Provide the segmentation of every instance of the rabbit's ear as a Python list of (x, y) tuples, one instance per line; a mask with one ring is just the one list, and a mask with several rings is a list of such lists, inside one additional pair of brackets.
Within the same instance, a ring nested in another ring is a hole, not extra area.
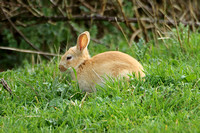
[(81, 33), (78, 38), (77, 43), (77, 49), (81, 51), (86, 48), (89, 43), (90, 39), (90, 35), (88, 31), (84, 31), (86, 32)]

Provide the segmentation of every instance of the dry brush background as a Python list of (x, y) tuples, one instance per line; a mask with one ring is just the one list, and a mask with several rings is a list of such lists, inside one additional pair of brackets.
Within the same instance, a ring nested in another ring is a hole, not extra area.
[[(1, 49), (9, 49), (20, 52), (24, 49), (34, 50), (38, 54), (42, 54), (46, 59), (50, 59), (49, 55), (43, 52), (55, 53), (55, 50), (52, 50), (49, 45), (48, 40), (52, 34), (48, 35), (44, 32), (48, 32), (58, 30), (64, 26), (67, 30), (68, 34), (71, 34), (75, 39), (80, 32), (78, 26), (84, 27), (84, 29), (89, 29), (94, 26), (96, 27), (96, 33), (92, 40), (96, 42), (100, 42), (100, 39), (107, 34), (114, 34), (113, 30), (123, 34), (125, 37), (128, 44), (131, 45), (132, 40), (137, 42), (141, 37), (147, 42), (153, 39), (155, 41), (155, 45), (159, 45), (157, 42), (158, 38), (170, 37), (170, 31), (175, 27), (179, 33), (178, 27), (180, 23), (185, 26), (189, 26), (192, 31), (197, 30), (200, 24), (200, 2), (197, 0), (190, 0), (186, 1), (178, 0), (42, 0), (44, 1), (37, 0), (33, 1), (29, 0), (0, 0), (0, 43)], [(0, 50), (1, 53), (0, 58), (1, 64), (9, 64), (0, 66), (14, 66), (6, 62), (10, 57), (12, 61), (13, 55), (19, 58), (14, 60), (17, 62), (24, 58), (22, 53), (19, 57), (18, 53), (5, 50)], [(56, 45), (57, 49), (64, 46), (68, 40), (65, 38), (57, 41), (58, 45)], [(37, 32), (40, 34), (45, 34), (44, 39), (38, 37), (34, 38), (32, 32)], [(181, 41), (178, 32), (176, 36), (181, 46)], [(61, 25), (54, 28), (50, 29), (52, 25)], [(23, 51), (27, 53), (32, 51)], [(44, 27), (45, 24), (48, 27)]]

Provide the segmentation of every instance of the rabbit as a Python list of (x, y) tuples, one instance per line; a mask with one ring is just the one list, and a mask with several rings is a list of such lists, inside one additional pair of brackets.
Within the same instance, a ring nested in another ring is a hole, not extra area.
[[(127, 54), (117, 51), (110, 51), (101, 53), (96, 55), (92, 57), (90, 57), (87, 47), (90, 41), (90, 34), (87, 30), (79, 35), (77, 41), (77, 45), (73, 47), (69, 48), (69, 50), (62, 56), (59, 64), (59, 68), (61, 72), (65, 72), (68, 68), (72, 67), (76, 70), (79, 87), (82, 91), (89, 92), (95, 92), (96, 90), (95, 86), (98, 84), (103, 86), (104, 80), (106, 76), (114, 78), (122, 77), (129, 78), (128, 74), (130, 74), (134, 73), (137, 78), (140, 78), (145, 77), (145, 73), (143, 71), (143, 66), (135, 59)], [(75, 74), (72, 70), (71, 73), (72, 79), (76, 80)]]

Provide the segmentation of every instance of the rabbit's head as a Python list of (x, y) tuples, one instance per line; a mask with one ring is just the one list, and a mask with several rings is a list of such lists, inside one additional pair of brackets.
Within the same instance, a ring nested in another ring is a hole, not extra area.
[(87, 47), (89, 43), (90, 39), (90, 35), (88, 31), (84, 31), (86, 32), (81, 33), (78, 38), (77, 41), (77, 45), (73, 47), (69, 48), (68, 52), (67, 50), (66, 52), (61, 58), (61, 60), (59, 66), (60, 71), (63, 72), (67, 70), (67, 69), (71, 67), (75, 68), (75, 69), (79, 67), (79, 65), (83, 63), (86, 60), (90, 58), (90, 56), (88, 52)]

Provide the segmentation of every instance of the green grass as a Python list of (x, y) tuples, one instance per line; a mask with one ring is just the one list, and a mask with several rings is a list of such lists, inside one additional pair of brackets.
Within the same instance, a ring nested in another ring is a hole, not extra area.
[[(182, 40), (183, 48), (181, 49), (177, 39), (173, 38), (165, 40), (166, 47), (162, 41), (159, 41), (159, 47), (154, 46), (153, 41), (145, 44), (141, 39), (139, 43), (133, 43), (133, 47), (130, 49), (124, 40), (116, 40), (119, 50), (127, 53), (133, 56), (142, 62), (147, 75), (145, 81), (138, 81), (133, 78), (130, 82), (124, 81), (107, 81), (104, 88), (99, 87), (97, 92), (88, 95), (84, 102), (81, 102), (85, 95), (79, 90), (76, 82), (72, 81), (68, 73), (60, 73), (58, 69), (58, 61), (55, 57), (51, 62), (32, 65), (25, 63), (24, 67), (0, 73), (0, 78), (4, 78), (12, 90), (14, 94), (13, 98), (4, 90), (2, 85), (0, 85), (0, 132), (82, 132), (135, 132), (200, 132), (200, 53), (200, 34), (196, 33), (191, 33), (189, 42), (187, 37), (187, 33), (180, 35)], [(114, 45), (107, 44), (109, 48), (105, 45), (98, 45), (91, 43), (89, 47), (91, 55), (101, 52), (115, 49)], [(112, 37), (114, 41), (117, 36), (110, 36), (108, 40)], [(106, 37), (104, 41), (106, 42)]]

